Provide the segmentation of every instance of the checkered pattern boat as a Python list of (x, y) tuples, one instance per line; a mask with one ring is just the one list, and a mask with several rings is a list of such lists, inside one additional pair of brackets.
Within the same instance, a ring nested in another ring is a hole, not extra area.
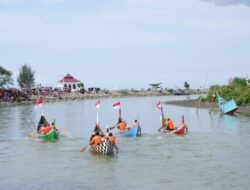
[(96, 147), (92, 145), (91, 147), (90, 145), (90, 151), (96, 154), (107, 155), (112, 155), (116, 154), (115, 145), (112, 144), (109, 140), (110, 139), (105, 139), (101, 144), (97, 145), (96, 146)]

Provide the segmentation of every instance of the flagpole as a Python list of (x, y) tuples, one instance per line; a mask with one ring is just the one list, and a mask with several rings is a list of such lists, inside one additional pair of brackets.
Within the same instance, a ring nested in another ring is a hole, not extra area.
[(121, 118), (121, 107), (120, 105), (119, 112), (119, 118)]
[(97, 109), (96, 123), (98, 126), (99, 122), (99, 110), (100, 104), (100, 100), (98, 100), (95, 105)]
[(99, 108), (97, 108), (97, 114), (96, 123), (98, 126), (99, 122)]

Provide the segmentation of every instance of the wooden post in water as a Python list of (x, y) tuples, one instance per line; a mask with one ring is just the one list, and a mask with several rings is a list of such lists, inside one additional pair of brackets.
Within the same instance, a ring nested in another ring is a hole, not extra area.
[[(203, 96), (200, 96), (199, 101), (197, 107), (196, 114), (198, 114), (198, 109), (199, 109), (202, 97)], [(207, 79), (208, 72), (206, 72), (204, 83), (203, 85), (203, 89), (205, 89), (205, 87)]]
[(213, 108), (213, 103), (215, 96), (215, 90), (214, 90), (212, 95), (212, 99), (210, 103), (209, 113), (210, 115)]
[(196, 114), (198, 114), (198, 109), (199, 109), (202, 97), (203, 96), (200, 96), (197, 107)]

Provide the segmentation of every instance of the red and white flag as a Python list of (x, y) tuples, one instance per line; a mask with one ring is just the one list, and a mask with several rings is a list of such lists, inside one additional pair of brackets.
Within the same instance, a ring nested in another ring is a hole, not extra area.
[(37, 100), (37, 101), (35, 105), (35, 108), (42, 108), (43, 106), (43, 101), (44, 100), (41, 99)]
[(100, 100), (98, 100), (95, 104), (96, 108), (99, 109), (100, 105)]
[(157, 109), (160, 110), (161, 110), (161, 106), (162, 108), (160, 100), (157, 104)]
[(115, 109), (119, 109), (120, 107), (120, 102), (117, 102), (113, 104), (113, 108)]

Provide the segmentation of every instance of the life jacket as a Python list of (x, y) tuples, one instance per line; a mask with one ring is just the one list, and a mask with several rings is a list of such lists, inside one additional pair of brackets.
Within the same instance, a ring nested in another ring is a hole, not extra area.
[(168, 122), (168, 126), (170, 130), (174, 130), (175, 128), (174, 124), (172, 120), (169, 120)]
[(121, 131), (126, 131), (126, 127), (125, 122), (120, 122), (122, 123), (118, 124), (117, 128)]
[(50, 126), (46, 126), (42, 128), (41, 132), (45, 134), (49, 133), (52, 129)]
[(96, 145), (101, 143), (101, 136), (99, 135), (97, 135), (93, 137), (90, 143), (92, 145)]
[(113, 136), (109, 136), (109, 139), (112, 144), (115, 144), (116, 142), (115, 138)]

